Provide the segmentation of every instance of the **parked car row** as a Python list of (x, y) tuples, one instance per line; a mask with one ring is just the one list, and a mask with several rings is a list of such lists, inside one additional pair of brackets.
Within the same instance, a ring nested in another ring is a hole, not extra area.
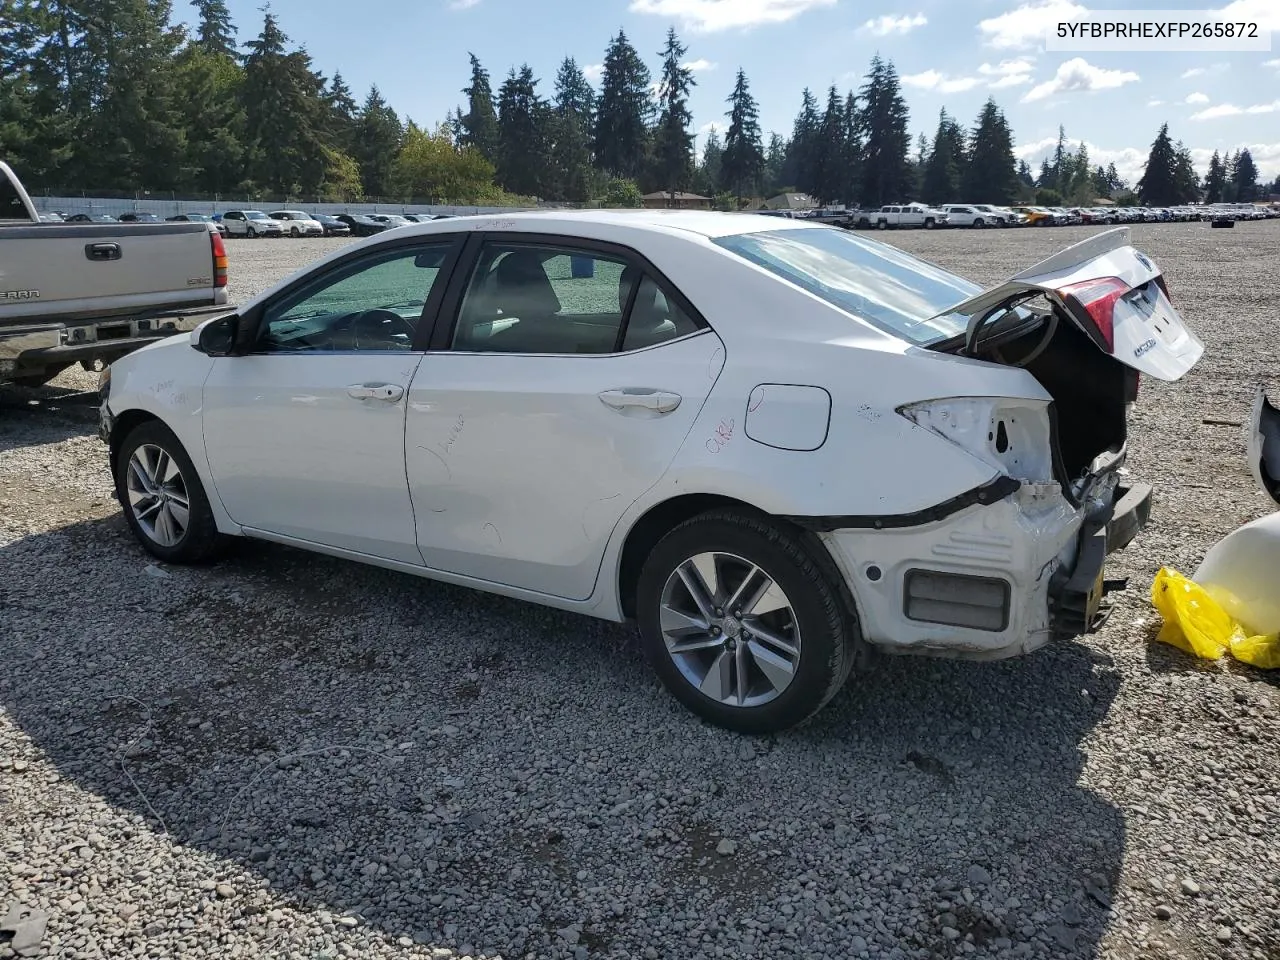
[(885, 205), (876, 210), (848, 210), (839, 218), (823, 217), (823, 221), (854, 229), (924, 228), (968, 227), (973, 228), (1029, 226), (1041, 227), (1092, 224), (1113, 225), (1139, 223), (1268, 219), (1280, 216), (1280, 208), (1259, 204), (1184, 205), (1168, 207), (1132, 207), (1110, 206), (1074, 207), (1027, 205), (1008, 207), (986, 204), (952, 203), (935, 206), (914, 202)]
[(95, 223), (137, 223), (196, 222), (213, 223), (221, 236), (253, 239), (265, 237), (289, 237), (371, 236), (390, 229), (416, 223), (424, 223), (450, 216), (445, 214), (312, 214), (301, 210), (285, 209), (269, 212), (251, 209), (239, 209), (213, 214), (184, 213), (163, 219), (154, 213), (131, 212), (117, 216), (89, 211), (73, 213), (49, 211), (39, 215), (42, 222)]

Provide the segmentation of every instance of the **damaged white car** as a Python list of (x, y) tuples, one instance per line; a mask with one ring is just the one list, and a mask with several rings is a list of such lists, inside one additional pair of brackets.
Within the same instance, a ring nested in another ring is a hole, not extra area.
[(816, 713), (846, 681), (863, 647), (994, 660), (1091, 629), (1099, 607), (1106, 554), (1130, 542), (1148, 517), (1151, 488), (1120, 485), (1128, 413), (1143, 374), (1174, 381), (1195, 364), (1204, 346), (1179, 320), (1158, 267), (1129, 245), (1127, 227), (1099, 234), (988, 290), (892, 247), (838, 228), (760, 216), (658, 211), (486, 215), (407, 227), (337, 251), (219, 320), (116, 362), (105, 385), (101, 427), (128, 522), (145, 548), (165, 562), (200, 562), (228, 535), (261, 538), (612, 620), (636, 619), (654, 668), (674, 695), (709, 722), (744, 731), (779, 731)]
[[(1229, 534), (1211, 548), (1192, 577), (1252, 636), (1267, 636), (1280, 633), (1280, 592), (1277, 588), (1277, 572), (1280, 568), (1280, 512), (1274, 512), (1244, 525)], [(1246, 428), (1248, 466), (1259, 488), (1280, 506), (1280, 411), (1271, 404), (1262, 386), (1257, 391)]]

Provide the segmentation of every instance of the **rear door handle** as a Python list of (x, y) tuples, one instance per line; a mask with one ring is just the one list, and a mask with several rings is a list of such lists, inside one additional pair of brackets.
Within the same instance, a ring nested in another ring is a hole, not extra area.
[(396, 384), (382, 383), (367, 383), (347, 386), (347, 393), (350, 398), (361, 400), (376, 400), (386, 402), (396, 402), (404, 396), (404, 388)]
[(630, 408), (642, 408), (662, 414), (670, 413), (679, 407), (682, 397), (678, 394), (646, 388), (609, 389), (598, 394), (601, 401), (615, 410), (624, 410)]
[(88, 260), (101, 262), (121, 260), (123, 251), (118, 243), (110, 242), (85, 244), (85, 253)]

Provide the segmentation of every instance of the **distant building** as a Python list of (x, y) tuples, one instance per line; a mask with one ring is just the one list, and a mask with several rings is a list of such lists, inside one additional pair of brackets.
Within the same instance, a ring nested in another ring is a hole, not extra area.
[(819, 204), (815, 199), (807, 194), (801, 193), (781, 193), (764, 202), (763, 209), (778, 210), (790, 210), (794, 212), (800, 212), (815, 209)]
[(659, 208), (707, 210), (711, 208), (712, 202), (711, 198), (688, 192), (676, 191), (660, 191), (648, 194), (642, 196), (643, 206), (647, 208)]

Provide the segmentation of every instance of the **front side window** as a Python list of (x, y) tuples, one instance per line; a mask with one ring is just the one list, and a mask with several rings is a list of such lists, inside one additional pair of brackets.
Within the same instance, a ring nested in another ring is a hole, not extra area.
[(968, 318), (958, 315), (938, 315), (981, 291), (980, 286), (888, 245), (836, 228), (816, 228), (733, 235), (716, 238), (713, 242), (882, 330), (921, 346), (965, 332)]
[(410, 351), (427, 300), (438, 279), (451, 244), (446, 242), (393, 250), (335, 268), (334, 273), (290, 295), (267, 309), (258, 348), (263, 352), (284, 353), (327, 351)]

